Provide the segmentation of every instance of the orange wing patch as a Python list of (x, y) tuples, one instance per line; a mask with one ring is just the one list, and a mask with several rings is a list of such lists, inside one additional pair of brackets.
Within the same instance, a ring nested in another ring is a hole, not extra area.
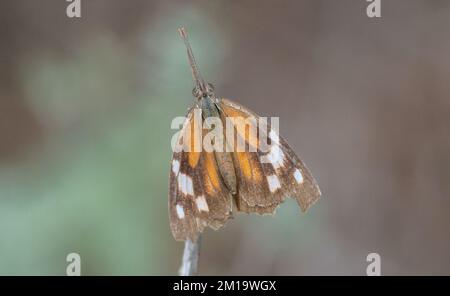
[(198, 152), (189, 152), (188, 156), (188, 160), (189, 164), (192, 168), (195, 168), (198, 162), (200, 157), (200, 153)]
[(201, 128), (201, 121), (200, 126), (196, 126), (199, 124), (195, 124), (195, 110), (191, 113), (188, 121), (184, 127), (181, 136), (183, 140), (183, 151), (187, 151), (188, 155), (188, 162), (191, 167), (194, 168), (197, 166), (200, 157), (201, 147), (202, 147), (201, 138), (202, 129)]
[(212, 152), (205, 152), (205, 167), (206, 169), (204, 173), (205, 177), (205, 187), (208, 194), (213, 195), (213, 193), (221, 188), (221, 186), (218, 173), (215, 162), (214, 155)]
[(242, 173), (245, 178), (254, 182), (257, 183), (261, 182), (262, 178), (262, 173), (258, 164), (256, 163), (254, 158), (251, 158), (249, 153), (245, 152), (236, 152), (236, 154), (240, 169)]
[(238, 136), (245, 140), (247, 143), (257, 149), (258, 149), (259, 145), (258, 135), (258, 125), (257, 118), (253, 116), (250, 116), (246, 113), (234, 108), (232, 108), (222, 103), (221, 108), (223, 112), (229, 120), (231, 120), (234, 126)]
[(252, 174), (250, 162), (245, 152), (237, 152), (237, 158), (239, 163), (239, 167), (240, 167), (243, 174), (247, 179), (251, 179), (252, 178)]

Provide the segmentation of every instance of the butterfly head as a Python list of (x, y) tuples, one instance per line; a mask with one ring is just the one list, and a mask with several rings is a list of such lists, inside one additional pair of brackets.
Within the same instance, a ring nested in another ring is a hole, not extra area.
[(197, 85), (193, 88), (192, 92), (193, 96), (199, 100), (204, 97), (214, 97), (214, 86), (210, 83), (206, 83), (206, 85)]

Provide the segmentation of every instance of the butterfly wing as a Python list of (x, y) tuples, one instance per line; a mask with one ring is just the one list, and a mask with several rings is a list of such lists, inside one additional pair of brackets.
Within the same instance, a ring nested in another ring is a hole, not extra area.
[(260, 214), (272, 214), (277, 206), (284, 200), (284, 196), (279, 192), (271, 192), (263, 165), (259, 160), (259, 155), (255, 152), (233, 152), (233, 160), (235, 164), (235, 170), (238, 184), (237, 193), (235, 196), (236, 205), (238, 211), (249, 213), (254, 212)]
[(221, 228), (231, 216), (232, 206), (232, 197), (222, 181), (213, 152), (206, 152), (203, 148), (201, 152), (194, 152), (193, 146), (195, 141), (198, 141), (198, 130), (194, 129), (194, 107), (188, 113), (187, 118), (179, 134), (178, 143), (182, 142), (182, 145), (191, 145), (191, 151), (174, 152), (172, 160), (169, 181), (169, 216), (172, 233), (176, 240), (196, 239), (206, 226), (216, 229)]
[[(318, 185), (308, 169), (283, 138), (282, 138), (267, 124), (267, 129), (259, 129), (258, 137), (268, 137), (271, 147), (267, 153), (259, 150), (257, 138), (246, 130), (238, 128), (238, 124), (233, 120), (237, 137), (242, 137), (248, 144), (257, 148), (255, 152), (233, 152), (233, 156), (238, 184), (238, 193), (236, 197), (236, 203), (239, 211), (248, 212), (255, 212), (261, 214), (271, 214), (284, 199), (285, 195), (296, 199), (302, 210), (306, 211), (321, 195)], [(255, 118), (258, 123), (259, 116), (241, 105), (226, 99), (221, 99), (218, 105), (221, 113), (228, 118)]]

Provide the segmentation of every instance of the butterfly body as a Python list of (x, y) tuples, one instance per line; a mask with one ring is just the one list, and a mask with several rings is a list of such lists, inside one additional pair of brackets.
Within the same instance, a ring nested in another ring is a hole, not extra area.
[[(253, 112), (241, 105), (225, 98), (219, 98), (214, 95), (212, 86), (204, 81), (199, 73), (184, 31), (180, 31), (188, 49), (188, 54), (196, 87), (193, 92), (197, 100), (195, 106), (189, 110), (176, 143), (182, 144), (184, 148), (203, 147), (204, 142), (208, 142), (208, 127), (211, 128), (210, 119), (215, 119), (214, 124), (223, 126), (217, 133), (223, 138), (215, 137), (211, 142), (221, 149), (188, 149), (174, 152), (172, 160), (169, 181), (169, 216), (172, 233), (177, 240), (195, 240), (205, 227), (216, 229), (222, 228), (232, 216), (233, 211), (248, 213), (273, 214), (276, 209), (288, 196), (296, 199), (302, 210), (306, 211), (321, 195), (319, 187), (307, 168), (271, 124), (259, 124), (261, 118)], [(240, 151), (238, 141), (243, 142), (246, 149)], [(265, 150), (262, 140), (266, 140), (269, 145)], [(200, 121), (200, 127), (195, 127), (196, 119)], [(200, 119), (196, 115), (201, 112)], [(256, 134), (250, 131), (257, 130)]]
[[(237, 182), (233, 162), (231, 153), (226, 151), (228, 149), (222, 149), (222, 151), (214, 151), (215, 156), (217, 165), (221, 176), (226, 186), (231, 194), (236, 194), (237, 190)], [(208, 96), (204, 96), (200, 98), (200, 103), (202, 114), (203, 121), (209, 118), (219, 118), (223, 119), (223, 113), (221, 116), (219, 109), (219, 105), (220, 99), (214, 98)], [(222, 131), (222, 136), (225, 137), (225, 131)]]

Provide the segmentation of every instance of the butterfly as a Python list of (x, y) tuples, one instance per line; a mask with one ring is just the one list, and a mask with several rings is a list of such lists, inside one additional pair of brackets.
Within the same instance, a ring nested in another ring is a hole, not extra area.
[[(318, 200), (321, 194), (317, 183), (308, 169), (283, 138), (268, 123), (255, 134), (246, 129), (241, 129), (235, 118), (254, 119), (250, 124), (255, 124), (260, 117), (250, 110), (235, 102), (215, 96), (213, 86), (205, 82), (198, 69), (185, 29), (179, 28), (179, 33), (185, 44), (195, 86), (193, 93), (197, 100), (196, 104), (189, 110), (178, 136), (177, 144), (190, 148), (206, 133), (205, 128), (195, 129), (195, 111), (201, 110), (201, 122), (203, 123), (210, 117), (218, 118), (228, 129), (234, 131), (233, 141), (225, 139), (225, 146), (236, 148), (236, 139), (244, 140), (245, 146), (255, 148), (242, 151), (238, 149), (211, 151), (204, 149), (186, 149), (174, 152), (172, 157), (169, 181), (169, 217), (172, 234), (176, 240), (196, 240), (206, 227), (216, 230), (224, 226), (233, 215), (233, 210), (246, 213), (273, 214), (278, 206), (288, 197), (295, 198), (303, 212)], [(261, 149), (259, 139), (265, 137), (270, 145), (270, 149)], [(233, 124), (229, 126), (224, 122), (228, 120)]]

